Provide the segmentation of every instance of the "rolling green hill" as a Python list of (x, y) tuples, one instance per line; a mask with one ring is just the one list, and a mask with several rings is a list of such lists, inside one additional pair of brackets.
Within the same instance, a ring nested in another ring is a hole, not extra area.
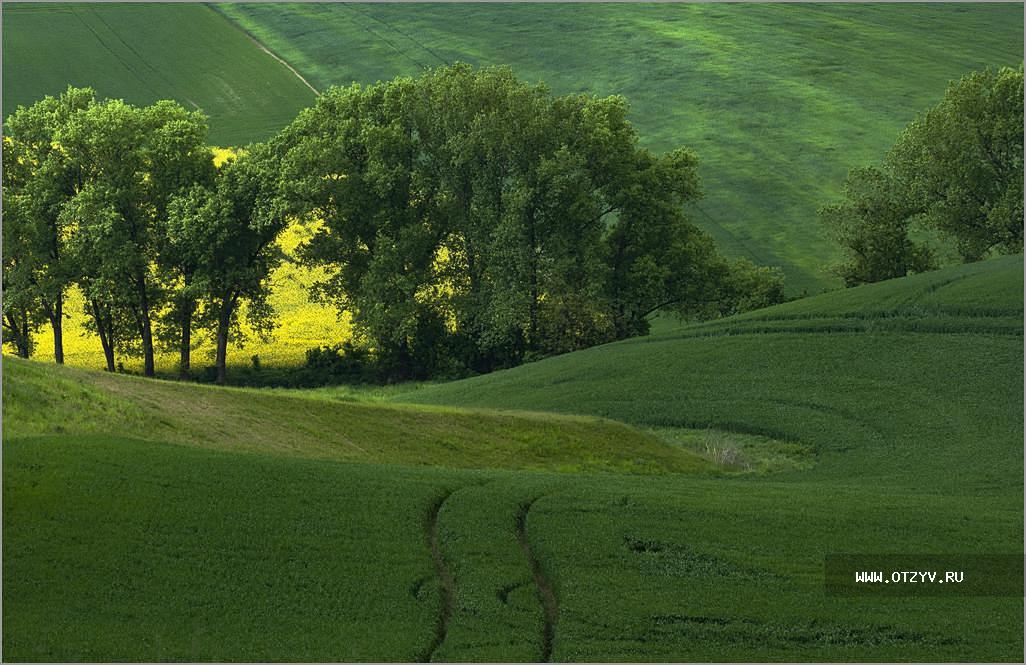
[(837, 283), (824, 272), (836, 250), (820, 233), (815, 210), (838, 196), (848, 169), (880, 160), (901, 128), (940, 99), (949, 81), (977, 68), (1019, 65), (1023, 57), (1023, 6), (1011, 4), (858, 5), (660, 4), (471, 4), (461, 5), (315, 4), (224, 4), (216, 7), (285, 58), (317, 87), (372, 82), (458, 60), (481, 66), (508, 64), (525, 81), (545, 81), (558, 93), (624, 94), (633, 105), (633, 118), (645, 145), (660, 151), (687, 144), (697, 152), (706, 195), (692, 214), (726, 252), (784, 268), (791, 293), (816, 292)]
[(100, 96), (122, 98), (131, 103), (148, 104), (161, 99), (173, 98), (188, 108), (202, 110), (210, 117), (211, 139), (220, 145), (237, 145), (265, 138), (292, 120), (299, 110), (313, 103), (314, 93), (294, 74), (235, 26), (207, 7), (200, 5), (160, 4), (31, 4), (4, 2), (3, 7), (3, 118), (11, 114), (18, 106), (31, 104), (44, 96), (62, 93), (69, 85), (94, 87)]
[(4, 437), (106, 434), (112, 436), (170, 442), (225, 450), (308, 457), (319, 459), (433, 466), (584, 471), (689, 472), (712, 469), (712, 464), (688, 450), (631, 427), (601, 419), (440, 409), (411, 409), (379, 404), (340, 404), (288, 394), (153, 381), (4, 358)]
[(838, 482), (873, 483), (958, 492), (1022, 489), (1023, 256), (1011, 256), (817, 296), (739, 316), (594, 348), (463, 381), (427, 387), (395, 397), (402, 402), (539, 410), (596, 415), (642, 426), (709, 427), (768, 434), (780, 439), (803, 441), (817, 448), (820, 463), (805, 475)]
[[(1012, 580), (1007, 596), (849, 597), (823, 594), (823, 560), (830, 553), (1009, 554), (1022, 558), (1022, 257), (1010, 257), (797, 301), (742, 317), (578, 352), (478, 378), (383, 396), (432, 406), (400, 406), (354, 401), (353, 393), (236, 390), (166, 383), (4, 359), (3, 655), (6, 660), (844, 660), (1021, 660), (1022, 579)], [(725, 473), (711, 468), (710, 449), (689, 452), (689, 436), (706, 431), (733, 438), (739, 456), (758, 454), (758, 441), (809, 449), (816, 464), (784, 466), (776, 473)]]

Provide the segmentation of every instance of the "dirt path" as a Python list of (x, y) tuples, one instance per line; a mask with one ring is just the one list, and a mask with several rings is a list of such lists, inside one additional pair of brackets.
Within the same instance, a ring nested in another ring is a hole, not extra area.
[(445, 640), (450, 619), (455, 606), (456, 590), (455, 579), (446, 564), (439, 543), (439, 514), (446, 500), (453, 494), (454, 490), (449, 490), (435, 501), (429, 510), (426, 531), (427, 543), (433, 560), (436, 575), (442, 595), (435, 635), (432, 641), (418, 659), (419, 662), (430, 662), (435, 652)]
[(543, 628), (540, 662), (547, 662), (551, 660), (556, 627), (559, 612), (558, 603), (553, 587), (545, 577), (541, 569), (540, 563), (532, 551), (527, 536), (526, 528), (528, 512), (539, 497), (521, 505), (516, 521), (517, 538), (531, 568), (539, 599), (542, 606), (544, 623)]

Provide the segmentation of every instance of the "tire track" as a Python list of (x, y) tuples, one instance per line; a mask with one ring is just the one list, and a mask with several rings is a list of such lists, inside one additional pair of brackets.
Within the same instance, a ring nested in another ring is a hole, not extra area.
[(531, 548), (527, 535), (526, 529), (528, 513), (533, 505), (541, 497), (536, 497), (528, 502), (521, 505), (516, 518), (516, 528), (517, 538), (531, 569), (538, 596), (543, 612), (543, 626), (540, 662), (551, 662), (556, 626), (558, 622), (559, 610), (558, 602), (553, 588), (541, 569), (540, 563)]
[[(447, 60), (406, 32), (369, 12), (359, 11), (360, 14), (384, 26), (389, 30), (397, 33), (420, 49), (426, 52), (444, 66), (450, 64)], [(347, 8), (351, 8), (355, 11), (355, 7), (350, 7), (347, 4)]]
[(442, 595), (434, 637), (423, 653), (417, 658), (418, 662), (430, 662), (434, 654), (445, 640), (450, 620), (455, 606), (456, 590), (455, 579), (446, 564), (439, 543), (439, 515), (445, 503), (456, 490), (449, 490), (434, 501), (429, 509), (426, 527), (426, 540), (434, 565), (435, 573)]

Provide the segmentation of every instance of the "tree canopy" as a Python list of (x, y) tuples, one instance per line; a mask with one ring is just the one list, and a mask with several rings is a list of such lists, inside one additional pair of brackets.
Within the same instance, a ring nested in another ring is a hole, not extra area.
[[(710, 239), (684, 216), (683, 204), (700, 196), (695, 155), (683, 148), (658, 156), (640, 147), (623, 97), (555, 96), (542, 84), (530, 85), (516, 79), (508, 68), (475, 69), (457, 64), (375, 85), (331, 89), (284, 131), (286, 182), (293, 213), (322, 224), (302, 253), (307, 263), (329, 269), (329, 277), (319, 284), (319, 296), (348, 312), (398, 377), (425, 376), (453, 366), (482, 371), (518, 363), (532, 355), (557, 353), (646, 332), (649, 314), (668, 309), (684, 315), (707, 310), (712, 302), (731, 309), (724, 283), (732, 268), (717, 253)], [(770, 300), (780, 297), (777, 289), (769, 288)], [(776, 274), (763, 277), (779, 285)]]
[(975, 261), (994, 253), (1015, 253), (1023, 251), (1023, 67), (969, 73), (950, 85), (940, 103), (917, 118), (902, 132), (879, 168), (857, 168), (848, 175), (844, 201), (821, 209), (821, 216), (828, 229), (845, 250), (845, 260), (838, 270), (848, 285), (892, 278), (934, 267), (936, 262), (932, 248), (920, 237), (929, 230), (951, 240), (963, 261)]
[(458, 64), (379, 84), (330, 89), (274, 138), (239, 150), (225, 165), (215, 167), (204, 116), (167, 100), (142, 108), (117, 100), (98, 101), (91, 90), (71, 88), (12, 115), (4, 145), (4, 331), (19, 353), (29, 355), (34, 331), (49, 320), (59, 353), (63, 296), (74, 283), (84, 295), (88, 324), (101, 340), (108, 371), (115, 371), (118, 352), (142, 356), (145, 375), (154, 375), (156, 349), (178, 349), (180, 377), (189, 378), (196, 331), (215, 340), (216, 381), (226, 382), (228, 345), (240, 339), (242, 314), (258, 335), (268, 333), (276, 323), (269, 301), (271, 272), (284, 258), (276, 240), (290, 223), (310, 224), (312, 235), (297, 257), (326, 276), (315, 287), (316, 298), (352, 315), (359, 337), (310, 356), (330, 366), (345, 348), (347, 366), (372, 361), (380, 378), (400, 379), (482, 372), (647, 332), (652, 315), (717, 316), (782, 300), (780, 272), (722, 258), (711, 239), (685, 215), (685, 205), (701, 196), (695, 154), (683, 147), (659, 155), (640, 147), (625, 98), (552, 94), (545, 85), (520, 82), (508, 68), (480, 69)]

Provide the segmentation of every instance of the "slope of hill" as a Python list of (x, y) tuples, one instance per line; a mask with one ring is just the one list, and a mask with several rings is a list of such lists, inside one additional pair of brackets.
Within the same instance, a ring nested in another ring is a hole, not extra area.
[(601, 419), (443, 409), (405, 408), (379, 404), (342, 404), (287, 394), (238, 389), (225, 389), (121, 376), (4, 358), (4, 438), (63, 435), (95, 435), (163, 441), (232, 451), (308, 457), (317, 459), (456, 467), (647, 472), (683, 472), (709, 470), (713, 465), (691, 452), (631, 427)]
[(624, 94), (633, 105), (632, 117), (646, 146), (660, 151), (687, 144), (697, 152), (706, 196), (692, 213), (727, 252), (785, 268), (791, 293), (816, 292), (836, 281), (824, 272), (836, 249), (821, 235), (814, 212), (838, 195), (848, 169), (879, 160), (903, 126), (940, 99), (949, 81), (977, 68), (1019, 65), (1023, 57), (1023, 7), (1018, 5), (875, 5), (571, 4), (474, 4), (460, 5), (318, 4), (223, 4), (217, 8), (285, 58), (317, 87), (381, 80), (458, 60), (482, 66), (508, 64), (525, 81), (546, 81), (556, 93)]
[(60, 94), (68, 85), (93, 87), (101, 97), (117, 97), (136, 104), (148, 104), (160, 99), (174, 99), (188, 108), (202, 109), (209, 117), (213, 142), (224, 145), (242, 144), (265, 138), (282, 127), (314, 99), (314, 92), (295, 75), (230, 22), (206, 6), (169, 4), (30, 4), (4, 2), (3, 7), (3, 113), (4, 119), (20, 105), (31, 104), (46, 95)]
[(763, 433), (816, 446), (821, 460), (812, 474), (840, 482), (883, 482), (902, 486), (960, 491), (1022, 488), (1023, 257), (1012, 256), (818, 296), (707, 324), (602, 346), (459, 382), (426, 387), (396, 399), (423, 403), (530, 409), (597, 415), (640, 425), (708, 427)]
[(49, 5), (4, 3), (4, 113), (71, 85), (94, 85), (102, 96), (122, 97), (140, 104), (168, 96), (211, 115), (212, 139), (219, 144), (239, 144), (266, 137), (313, 101), (313, 91), (283, 64), (260, 48), (272, 50), (318, 89), (333, 84), (368, 83), (459, 59), (479, 65), (510, 64), (523, 79), (547, 81), (555, 91), (627, 95), (643, 141), (656, 151), (687, 144), (698, 153), (707, 196), (692, 213), (727, 252), (785, 268), (791, 293), (816, 292), (835, 283), (823, 270), (835, 250), (820, 234), (814, 210), (837, 196), (848, 168), (878, 160), (903, 125), (939, 99), (947, 82), (973, 69), (1021, 63), (1023, 8), (1016, 5), (653, 5), (628, 8), (616, 5), (360, 5), (356, 4), (96, 5)]
[[(4, 360), (3, 655), (6, 660), (564, 660), (1019, 661), (1022, 656), (1022, 258), (1012, 257), (791, 303), (693, 335), (690, 329), (591, 349), (479, 378), (411, 391), (399, 399), (600, 415), (676, 433), (685, 424), (810, 446), (819, 463), (770, 475), (695, 474), (709, 465), (636, 429), (596, 419), (328, 401), (315, 395), (177, 385), (12, 360)], [(884, 599), (823, 594), (824, 556), (850, 552), (1012, 556), (1003, 595), (893, 595)], [(980, 324), (974, 331), (730, 331), (744, 321), (906, 320), (935, 315)], [(1003, 322), (1019, 312), (1018, 331)]]

